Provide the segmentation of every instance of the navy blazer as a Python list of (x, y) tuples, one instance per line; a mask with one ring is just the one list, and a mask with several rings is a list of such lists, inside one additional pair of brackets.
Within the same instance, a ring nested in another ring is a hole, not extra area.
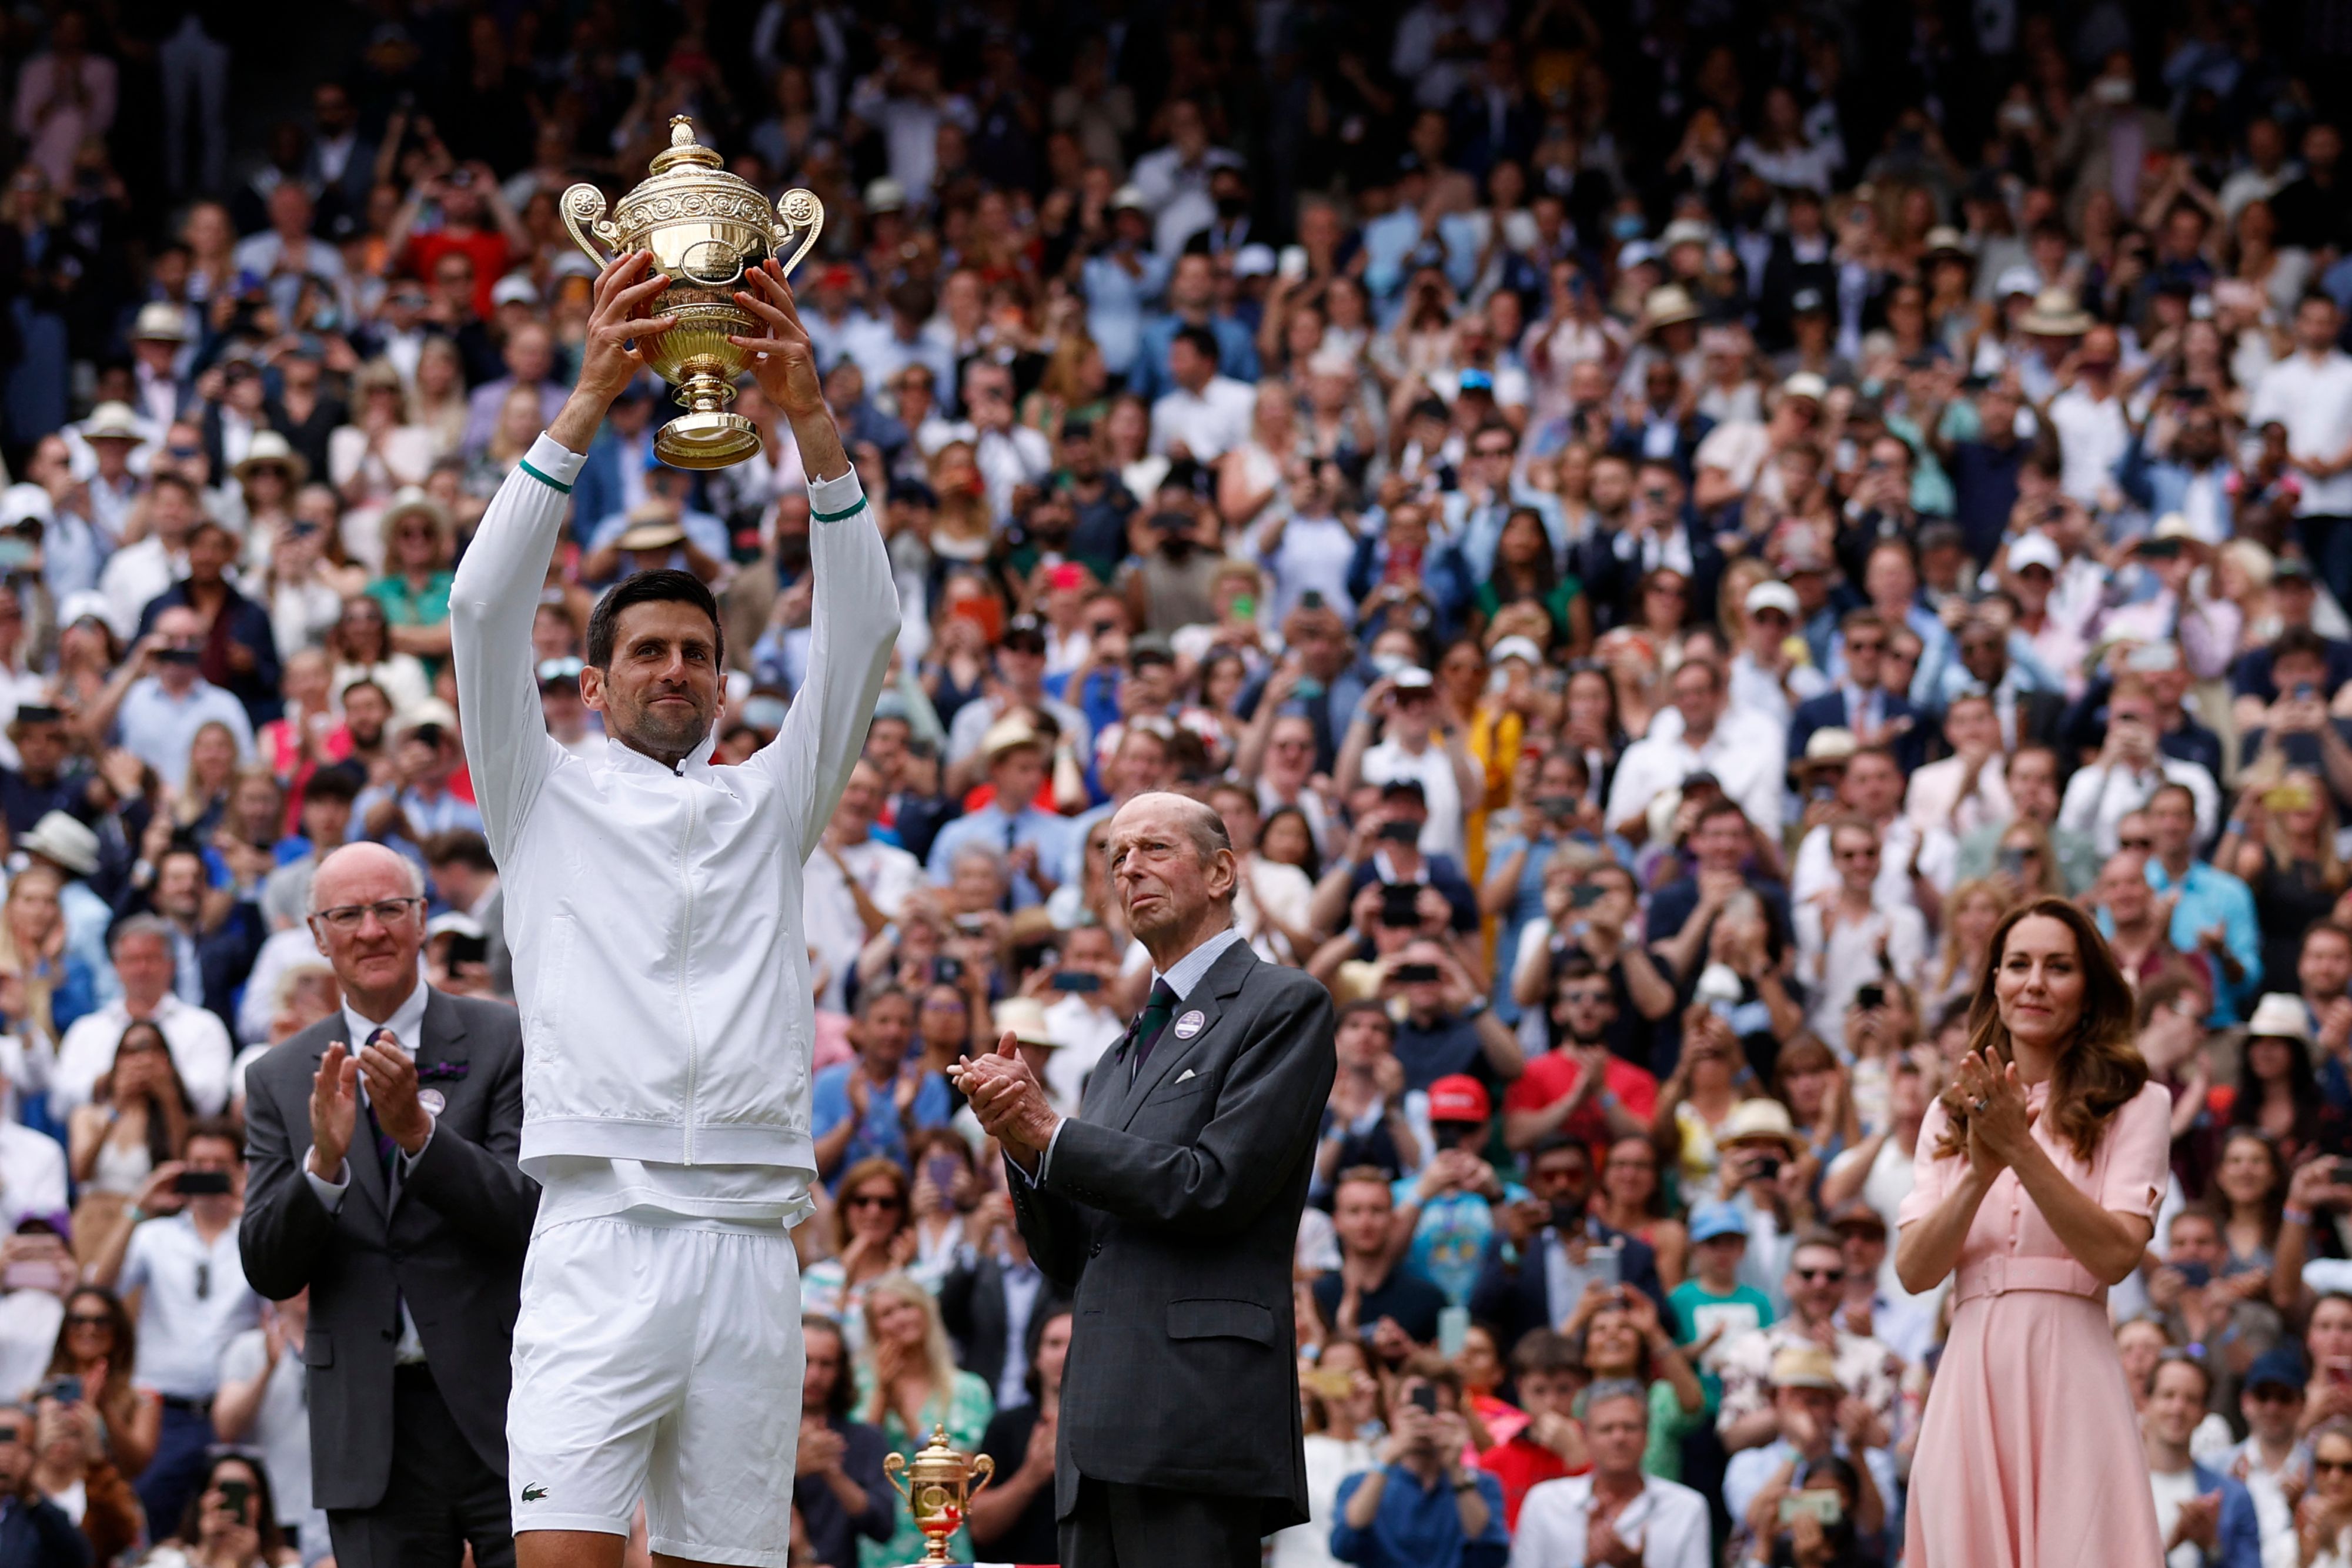
[(2220, 1491), (2221, 1500), (2218, 1533), (2219, 1550), (2204, 1554), (2209, 1568), (2261, 1568), (2262, 1559), (2258, 1521), (2252, 1496), (2242, 1482), (2206, 1466), (2191, 1464), (2200, 1496)]
[[(1792, 713), (1786, 755), (1791, 767), (1803, 758), (1805, 744), (1815, 731), (1826, 727), (1850, 727), (1844, 687), (1839, 686), (1797, 705)], [(1887, 692), (1882, 700), (1887, 721), (1906, 717), (1912, 720), (1911, 727), (1895, 741), (1891, 747), (1899, 767), (1906, 775), (1924, 764), (1932, 721), (1911, 704), (1907, 696)]]
[(0, 1502), (0, 1568), (89, 1568), (93, 1551), (88, 1539), (58, 1505), (43, 1498), (31, 1501), (11, 1497)]
[[(1549, 1228), (1522, 1258), (1508, 1260), (1500, 1235), (1490, 1236), (1486, 1257), (1470, 1301), (1472, 1318), (1491, 1326), (1498, 1338), (1500, 1353), (1507, 1359), (1512, 1346), (1528, 1332), (1558, 1326), (1574, 1310), (1575, 1302), (1555, 1303), (1549, 1300), (1549, 1270), (1542, 1259), (1552, 1234)], [(1656, 1303), (1662, 1315), (1667, 1312), (1666, 1298), (1656, 1271), (1654, 1249), (1646, 1243), (1594, 1219), (1589, 1219), (1590, 1232), (1596, 1240), (1616, 1243), (1621, 1249), (1621, 1275), (1623, 1284), (1641, 1291)]]

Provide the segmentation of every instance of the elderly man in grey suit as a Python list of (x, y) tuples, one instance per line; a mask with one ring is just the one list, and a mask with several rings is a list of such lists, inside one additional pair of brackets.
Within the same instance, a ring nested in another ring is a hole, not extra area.
[(1173, 793), (1150, 793), (1122, 806), (1111, 823), (1108, 863), (1133, 932), (1151, 955), (1155, 975), (1148, 1006), (1088, 1078), (1079, 1116), (1060, 1117), (1007, 1037), (996, 1053), (960, 1065), (957, 1075), (982, 1124), (1005, 1147), (1019, 1227), (1042, 1270), (1076, 1294), (1076, 1318), (1059, 1406), (1055, 1490), (1064, 1568), (1241, 1568), (1259, 1563), (1262, 1534), (1308, 1520), (1296, 1362), (1291, 1257), (1310, 1171), (1315, 1130), (1335, 1075), (1334, 1012), (1325, 990), (1299, 971), (1261, 963), (1231, 924), (1237, 862), (1220, 817), (1206, 806)]
[(246, 1273), (256, 1291), (278, 1300), (310, 1288), (303, 1360), (308, 1370), (314, 1501), (325, 1511), (340, 1568), (457, 1568), (469, 1543), (479, 1568), (510, 1568), (516, 1558), (508, 1494), (505, 1420), (520, 1273), (539, 1190), (517, 1167), (522, 1114), (520, 1029), (514, 1009), (434, 991), (418, 976), (425, 904), (414, 864), (383, 846), (362, 843), (339, 849), (320, 865), (311, 887), (310, 925), (344, 989), (343, 1008), (262, 1057), (247, 1076), (249, 1176), (239, 1243)]

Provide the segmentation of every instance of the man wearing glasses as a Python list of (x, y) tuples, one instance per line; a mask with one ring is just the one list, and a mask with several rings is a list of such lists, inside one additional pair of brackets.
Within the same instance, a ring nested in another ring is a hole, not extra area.
[(537, 1188), (516, 1166), (521, 1125), (521, 1036), (514, 1009), (436, 992), (420, 976), (425, 903), (415, 864), (384, 845), (345, 845), (321, 861), (312, 880), (306, 924), (343, 992), (339, 1010), (272, 1051), (247, 1071), (247, 1116), (252, 1171), (239, 1242), (246, 1273), (272, 1300), (310, 1289), (310, 1320), (305, 1343), (316, 1505), (325, 1510), (338, 1562), (459, 1563), (468, 1542), (483, 1568), (513, 1563), (504, 1433), (510, 1337)]

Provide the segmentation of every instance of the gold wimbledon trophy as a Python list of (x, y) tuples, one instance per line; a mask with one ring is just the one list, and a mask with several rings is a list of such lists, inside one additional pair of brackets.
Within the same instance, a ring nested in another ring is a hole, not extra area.
[[(921, 1565), (951, 1564), (949, 1541), (964, 1523), (970, 1497), (984, 1488), (993, 1474), (993, 1460), (986, 1455), (967, 1456), (953, 1450), (940, 1424), (911, 1463), (896, 1452), (886, 1457), (884, 1467), (893, 1487), (905, 1500), (928, 1544)], [(909, 1482), (903, 1485), (898, 1478), (904, 1471)]]
[(650, 176), (622, 197), (612, 218), (601, 190), (586, 182), (569, 187), (559, 204), (567, 229), (583, 250), (603, 268), (616, 253), (648, 248), (670, 284), (646, 314), (677, 316), (677, 327), (639, 345), (648, 364), (678, 388), (677, 401), (689, 411), (661, 427), (654, 447), (664, 463), (686, 469), (714, 469), (743, 461), (759, 449), (761, 438), (752, 422), (726, 409), (735, 395), (733, 381), (750, 363), (748, 352), (729, 341), (729, 335), (765, 336), (767, 325), (733, 299), (747, 268), (780, 253), (787, 274), (814, 248), (824, 225), (824, 205), (806, 189), (789, 190), (772, 209), (754, 186), (722, 167), (719, 152), (697, 143), (688, 116), (671, 120), (671, 146), (650, 160)]

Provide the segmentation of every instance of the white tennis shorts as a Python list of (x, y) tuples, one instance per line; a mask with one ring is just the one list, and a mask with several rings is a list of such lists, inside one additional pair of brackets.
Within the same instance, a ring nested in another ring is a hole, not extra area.
[(637, 1500), (644, 1499), (653, 1552), (708, 1563), (783, 1568), (787, 1560), (803, 1360), (797, 1262), (789, 1235), (647, 1226), (604, 1217), (562, 1223), (532, 1238), (523, 1274), (508, 1427), (515, 1531), (560, 1529), (628, 1535)]

